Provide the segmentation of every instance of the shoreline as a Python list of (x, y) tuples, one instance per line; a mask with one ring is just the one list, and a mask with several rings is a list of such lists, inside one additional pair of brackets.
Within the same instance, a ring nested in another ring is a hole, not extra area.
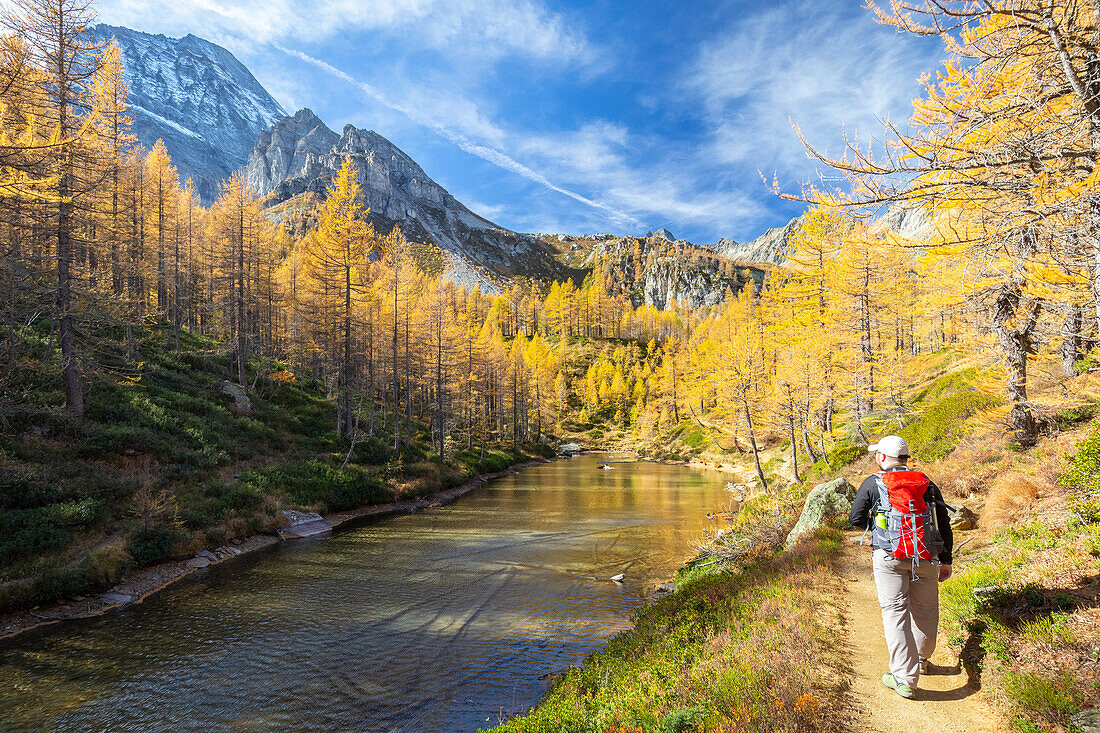
[[(25, 633), (78, 620), (97, 617), (139, 604), (197, 572), (287, 541), (278, 534), (256, 534), (243, 539), (237, 544), (227, 544), (212, 550), (204, 550), (187, 558), (169, 560), (135, 570), (106, 591), (91, 596), (62, 601), (0, 615), (0, 645)], [(493, 479), (517, 473), (522, 469), (555, 461), (557, 457), (519, 462), (501, 470), (477, 475), (461, 485), (421, 497), (397, 500), (389, 503), (368, 505), (349, 511), (329, 514), (323, 518), (332, 528), (324, 533), (372, 519), (382, 519), (445, 506)], [(205, 564), (195, 564), (199, 558), (207, 560)]]

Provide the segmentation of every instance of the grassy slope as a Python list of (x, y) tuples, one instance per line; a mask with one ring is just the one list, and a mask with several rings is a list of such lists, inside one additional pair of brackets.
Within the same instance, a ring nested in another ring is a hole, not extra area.
[[(968, 505), (982, 516), (977, 531), (957, 533), (956, 576), (943, 586), (943, 627), (949, 641), (974, 669), (1005, 725), (1025, 732), (1065, 730), (1073, 712), (1100, 704), (1100, 656), (1100, 479), (1100, 421), (1092, 424), (1098, 381), (1086, 374), (1064, 388), (1050, 373), (1037, 370), (1035, 401), (1057, 430), (1030, 451), (1020, 451), (1000, 429), (1004, 401), (986, 389), (988, 374), (946, 352), (914, 357), (908, 367), (921, 378), (903, 395), (902, 432), (952, 503)], [(500, 727), (501, 731), (734, 730), (830, 730), (842, 727), (843, 686), (846, 667), (830, 634), (835, 594), (828, 581), (837, 534), (827, 529), (786, 555), (754, 554), (750, 560), (689, 571), (674, 594), (638, 612), (635, 630), (616, 638), (581, 669), (570, 670), (540, 706)], [(781, 508), (799, 503), (815, 480), (842, 474), (857, 482), (869, 471), (843, 413), (829, 456), (805, 472), (802, 485), (791, 482), (781, 436), (767, 435), (766, 471), (773, 488), (768, 496), (754, 496), (742, 510), (743, 523), (772, 523), (792, 520)], [(718, 448), (731, 442), (692, 421), (684, 421), (654, 439), (648, 450), (667, 456), (745, 465), (746, 457)], [(873, 417), (867, 432), (898, 431), (897, 410)], [(982, 599), (974, 598), (974, 587), (993, 586)]]
[(61, 411), (56, 386), (36, 367), (14, 374), (27, 399), (3, 409), (5, 428), (0, 439), (0, 610), (27, 606), (105, 587), (134, 567), (255, 533), (272, 531), (282, 521), (281, 508), (332, 511), (455, 487), (480, 472), (497, 470), (528, 455), (504, 450), (461, 452), (444, 462), (430, 450), (425, 433), (418, 431), (409, 450), (397, 456), (387, 442), (377, 438), (358, 444), (346, 469), (340, 467), (348, 447), (335, 439), (332, 403), (325, 399), (321, 386), (305, 378), (291, 384), (267, 379), (274, 366), (253, 363), (252, 414), (235, 416), (217, 385), (230, 374), (230, 365), (216, 343), (184, 332), (178, 356), (171, 335), (154, 330), (141, 335), (138, 366), (114, 352), (99, 356), (114, 376), (97, 378), (88, 391), (85, 420), (76, 420)]

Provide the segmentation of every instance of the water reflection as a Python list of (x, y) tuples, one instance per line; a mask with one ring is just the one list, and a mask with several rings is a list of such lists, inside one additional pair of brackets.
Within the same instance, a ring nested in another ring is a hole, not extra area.
[[(629, 617), (653, 587), (678, 567), (705, 525), (707, 511), (725, 508), (729, 499), (722, 476), (684, 467), (647, 463), (615, 463), (616, 471), (596, 470), (609, 456), (585, 456), (533, 468), (497, 481), (446, 508), (361, 527), (324, 539), (294, 543), (204, 574), (123, 613), (79, 623), (53, 633), (25, 636), (0, 650), (0, 729), (7, 731), (191, 731), (476, 730), (535, 703), (547, 687), (539, 677), (577, 663), (629, 623)], [(628, 575), (622, 586), (605, 580), (620, 571)]]

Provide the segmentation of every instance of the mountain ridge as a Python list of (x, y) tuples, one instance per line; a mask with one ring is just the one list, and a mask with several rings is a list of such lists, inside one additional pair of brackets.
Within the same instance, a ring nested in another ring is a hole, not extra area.
[(310, 109), (304, 108), (281, 119), (258, 136), (247, 158), (246, 177), (255, 191), (265, 197), (269, 207), (306, 195), (325, 197), (329, 183), (346, 160), (353, 160), (370, 218), (383, 234), (398, 225), (410, 240), (432, 242), (442, 250), (444, 275), (453, 281), (497, 292), (501, 280), (520, 276), (541, 277), (566, 275), (565, 269), (553, 259), (551, 250), (537, 238), (505, 229), (469, 209), (423, 171), (420, 165), (392, 142), (376, 132), (346, 124), (338, 136)]

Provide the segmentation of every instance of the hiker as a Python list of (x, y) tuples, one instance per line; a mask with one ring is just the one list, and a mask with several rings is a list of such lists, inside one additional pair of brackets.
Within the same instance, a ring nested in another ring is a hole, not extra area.
[(930, 657), (935, 650), (939, 616), (939, 583), (951, 576), (953, 540), (947, 506), (938, 487), (923, 473), (908, 469), (909, 448), (905, 440), (890, 434), (867, 448), (880, 470), (864, 480), (858, 489), (849, 517), (851, 525), (871, 531), (873, 552), (873, 576), (877, 587), (889, 657), (889, 671), (882, 676), (883, 683), (903, 697), (914, 699), (920, 673), (928, 673)]

